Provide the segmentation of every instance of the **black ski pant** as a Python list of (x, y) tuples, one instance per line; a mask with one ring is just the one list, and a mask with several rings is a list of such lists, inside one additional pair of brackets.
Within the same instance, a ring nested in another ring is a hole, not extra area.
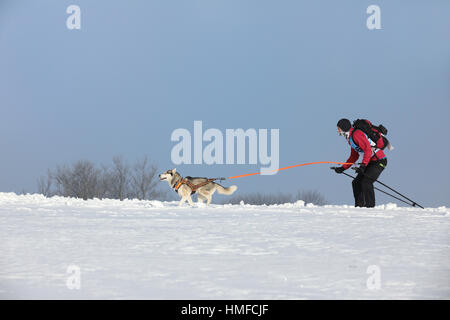
[(355, 201), (355, 207), (375, 207), (375, 195), (373, 183), (377, 180), (387, 164), (387, 159), (385, 158), (380, 160), (369, 163), (365, 170), (364, 174), (359, 173), (353, 181), (352, 184)]

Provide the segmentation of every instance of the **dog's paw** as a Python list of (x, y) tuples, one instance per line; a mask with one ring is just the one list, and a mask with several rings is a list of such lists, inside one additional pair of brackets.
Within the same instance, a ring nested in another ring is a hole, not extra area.
[(195, 207), (204, 208), (208, 206), (204, 203), (202, 202), (196, 202), (195, 205)]

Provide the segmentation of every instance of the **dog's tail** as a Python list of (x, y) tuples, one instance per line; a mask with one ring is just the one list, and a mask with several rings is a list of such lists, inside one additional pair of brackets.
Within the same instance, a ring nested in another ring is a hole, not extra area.
[(237, 186), (233, 185), (229, 187), (226, 188), (222, 186), (221, 185), (216, 183), (218, 193), (220, 194), (229, 195), (233, 194), (237, 189)]

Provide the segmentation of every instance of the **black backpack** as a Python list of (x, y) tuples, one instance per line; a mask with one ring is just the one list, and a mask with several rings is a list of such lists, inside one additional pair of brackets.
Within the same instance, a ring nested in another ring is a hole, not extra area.
[(375, 126), (369, 121), (365, 119), (358, 119), (353, 122), (353, 127), (354, 129), (352, 135), (356, 130), (360, 130), (364, 132), (370, 140), (372, 140), (376, 145), (376, 147), (382, 150), (385, 149), (389, 142), (385, 135), (387, 135), (388, 130), (381, 124), (379, 126)]

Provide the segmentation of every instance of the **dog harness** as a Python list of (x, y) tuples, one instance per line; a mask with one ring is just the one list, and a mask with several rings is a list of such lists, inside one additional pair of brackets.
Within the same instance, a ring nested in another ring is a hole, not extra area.
[[(173, 187), (176, 193), (178, 190), (181, 186), (181, 185), (186, 184), (190, 189), (191, 187), (191, 195), (195, 193), (199, 188), (204, 186), (213, 181), (217, 180), (217, 178), (212, 178), (198, 184), (194, 184), (190, 182), (190, 181), (183, 178), (181, 178), (181, 180), (176, 184)], [(186, 177), (189, 178), (191, 177)]]

